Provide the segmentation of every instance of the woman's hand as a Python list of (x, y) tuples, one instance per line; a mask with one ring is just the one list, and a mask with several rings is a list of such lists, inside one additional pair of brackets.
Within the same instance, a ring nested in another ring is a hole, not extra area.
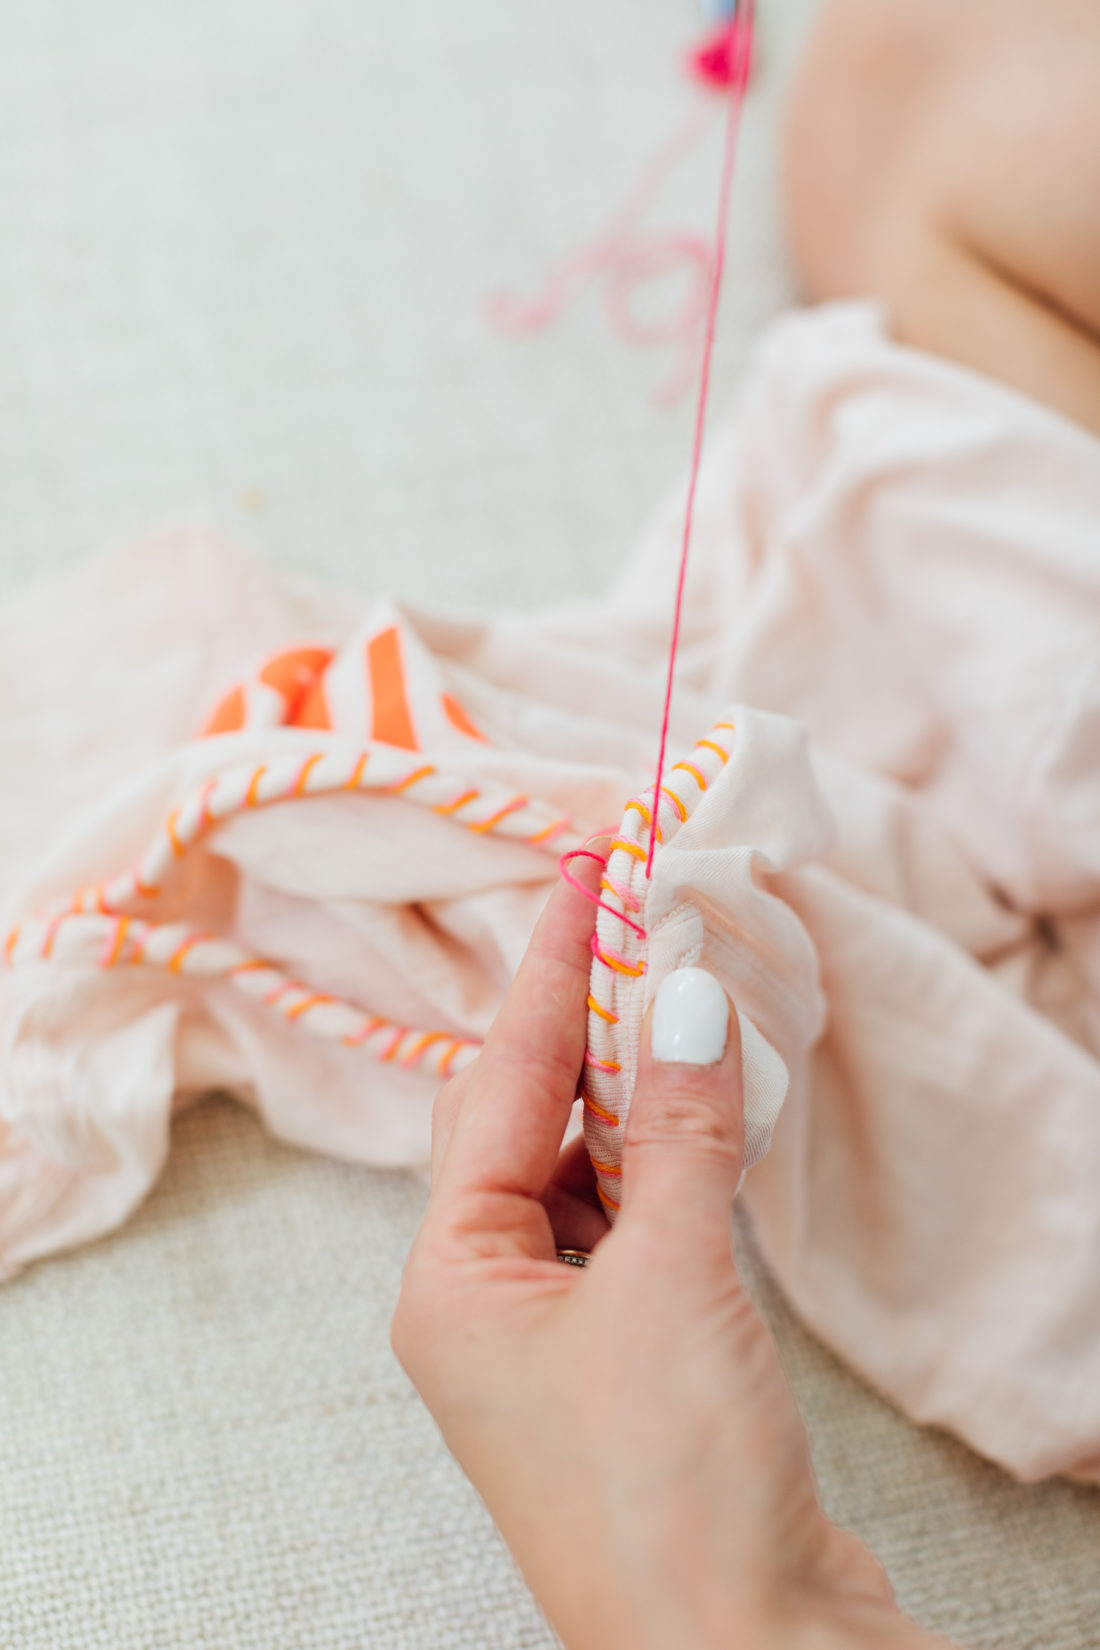
[[(564, 884), (555, 891), (479, 1060), (441, 1092), (435, 1113), (432, 1201), (409, 1259), (393, 1328), (393, 1344), (459, 1462), (481, 1494), (537, 1597), (569, 1650), (768, 1650), (772, 1646), (873, 1645), (876, 1650), (933, 1643), (895, 1610), (885, 1577), (864, 1547), (828, 1522), (818, 1504), (804, 1431), (769, 1335), (741, 1288), (731, 1250), (730, 1212), (742, 1161), (741, 1058), (737, 1019), (709, 976), (694, 984), (710, 993), (711, 1046), (695, 1054), (713, 1060), (729, 1027), (718, 1063), (696, 1065), (675, 982), (657, 995), (659, 1063), (644, 1044), (626, 1139), (620, 1216), (609, 1231), (581, 1142), (560, 1153), (583, 1063), (592, 911)], [(559, 1246), (595, 1250), (584, 1270), (557, 1261)]]

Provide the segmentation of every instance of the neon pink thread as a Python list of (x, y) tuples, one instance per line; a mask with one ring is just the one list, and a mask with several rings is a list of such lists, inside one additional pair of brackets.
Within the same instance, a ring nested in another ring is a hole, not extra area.
[(618, 1062), (602, 1060), (594, 1056), (587, 1048), (583, 1059), (586, 1065), (611, 1073), (618, 1073), (622, 1068)]
[(640, 908), (640, 902), (629, 890), (623, 887), (605, 871), (604, 880), (609, 888), (630, 910), (637, 912)]
[(605, 911), (634, 930), (643, 940), (647, 937), (645, 929), (604, 901), (594, 891), (587, 888), (567, 869), (568, 862), (575, 857), (586, 857), (594, 860), (606, 870), (607, 860), (589, 850), (577, 849), (564, 854), (559, 861), (559, 871), (565, 881), (599, 909)]
[(607, 949), (601, 949), (597, 936), (593, 934), (590, 941), (591, 953), (607, 966), (619, 969), (631, 975), (638, 976), (646, 971), (646, 963), (640, 962), (636, 965), (631, 963), (618, 953)]
[(729, 107), (714, 249), (714, 268), (709, 301), (679, 568), (674, 608), (669, 662), (658, 755), (655, 796), (645, 877), (650, 878), (657, 840), (658, 812), (667, 748), (676, 659), (678, 650), (688, 559), (690, 549), (714, 349), (717, 313), (726, 256), (728, 225), (741, 112), (747, 81), (753, 30), (753, 0), (744, 0), (744, 16), (731, 26), (731, 50), (737, 58), (730, 72)]

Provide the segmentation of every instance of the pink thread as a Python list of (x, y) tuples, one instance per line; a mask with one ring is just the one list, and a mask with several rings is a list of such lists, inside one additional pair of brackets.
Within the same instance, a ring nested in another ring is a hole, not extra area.
[(621, 1071), (621, 1064), (615, 1061), (609, 1061), (598, 1058), (592, 1054), (590, 1050), (586, 1049), (584, 1059), (584, 1063), (589, 1066), (613, 1074)]
[(629, 890), (624, 888), (609, 875), (605, 872), (604, 881), (612, 892), (626, 905), (628, 909), (636, 913), (640, 908), (640, 902)]
[(593, 955), (610, 968), (636, 977), (646, 972), (646, 963), (631, 964), (627, 959), (616, 952), (601, 948), (595, 932), (590, 938), (590, 949)]
[[(603, 233), (561, 264), (538, 295), (527, 301), (505, 293), (491, 297), (486, 307), (489, 319), (501, 332), (520, 333), (536, 331), (550, 325), (585, 282), (605, 272), (609, 278), (604, 309), (612, 329), (630, 343), (657, 344), (682, 339), (687, 349), (705, 317), (712, 253), (706, 238), (689, 234), (641, 236), (637, 227), (672, 168), (695, 146), (709, 120), (709, 109), (696, 109), (649, 160), (636, 184)], [(630, 295), (642, 282), (667, 273), (682, 261), (693, 279), (679, 310), (663, 322), (642, 322), (630, 308)], [(680, 369), (658, 394), (661, 400), (671, 399), (685, 387), (686, 373)]]
[(734, 84), (736, 63), (735, 53), (737, 22), (734, 20), (723, 24), (711, 35), (690, 53), (687, 62), (688, 73), (704, 85), (720, 91), (730, 88)]
[(567, 869), (567, 863), (575, 857), (586, 857), (596, 861), (606, 870), (607, 860), (587, 849), (575, 849), (563, 855), (559, 861), (559, 871), (565, 881), (599, 909), (605, 911), (628, 926), (643, 939), (647, 938), (645, 929), (604, 901), (594, 891), (587, 888)]
[(714, 266), (709, 300), (680, 560), (673, 617), (669, 662), (657, 764), (655, 796), (646, 866), (647, 879), (651, 876), (658, 832), (658, 806), (666, 758), (676, 660), (679, 642), (686, 577), (700, 467), (714, 348), (717, 313), (726, 256), (728, 225), (741, 112), (747, 82), (753, 31), (753, 0), (744, 0), (743, 15), (729, 27), (731, 59), (727, 126), (714, 249)]

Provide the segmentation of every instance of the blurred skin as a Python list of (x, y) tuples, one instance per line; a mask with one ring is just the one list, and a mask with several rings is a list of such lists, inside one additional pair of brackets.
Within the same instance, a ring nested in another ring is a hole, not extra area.
[(872, 295), (886, 303), (891, 330), (901, 341), (964, 364), (1017, 388), (1100, 434), (1100, 5), (1085, 0), (825, 0), (795, 83), (786, 125), (783, 177), (790, 243), (803, 289), (812, 301)]
[[(871, 1554), (825, 1518), (817, 1499), (804, 1431), (769, 1336), (741, 1287), (731, 1250), (729, 1212), (742, 1165), (740, 1058), (735, 1015), (724, 1060), (710, 1069), (659, 1065), (644, 1045), (627, 1134), (619, 1220), (609, 1232), (582, 1146), (560, 1151), (583, 1065), (592, 907), (565, 885), (556, 890), (478, 1063), (442, 1091), (436, 1108), (432, 1200), (409, 1261), (393, 1328), (394, 1345), (456, 1457), (480, 1492), (567, 1650), (911, 1650), (939, 1643), (901, 1615)], [(899, 340), (989, 374), (1100, 434), (1100, 4), (1075, 0), (825, 0), (795, 88), (787, 125), (783, 179), (792, 250), (808, 298), (878, 297)], [(556, 1246), (595, 1250), (587, 1270), (560, 1265)]]
[[(937, 1643), (897, 1612), (883, 1574), (865, 1547), (827, 1521), (817, 1501), (806, 1436), (770, 1337), (740, 1285), (731, 1247), (730, 1212), (742, 1161), (741, 1061), (735, 1014), (723, 1060), (713, 1067), (662, 1066), (648, 1055), (648, 1026), (627, 1134), (620, 1216), (609, 1232), (582, 1143), (561, 1152), (583, 1061), (593, 908), (565, 884), (557, 887), (477, 1064), (441, 1091), (435, 1115), (432, 1197), (408, 1264), (393, 1327), (393, 1343), (450, 1448), (480, 1493), (567, 1650), (807, 1650), (844, 1645), (906, 1650)], [(595, 1250), (585, 1271), (557, 1262), (557, 1246)]]

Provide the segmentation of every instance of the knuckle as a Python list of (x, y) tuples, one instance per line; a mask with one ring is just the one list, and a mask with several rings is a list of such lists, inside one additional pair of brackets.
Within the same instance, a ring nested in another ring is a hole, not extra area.
[(643, 1103), (631, 1111), (626, 1130), (626, 1147), (634, 1150), (654, 1147), (688, 1149), (711, 1158), (731, 1161), (740, 1156), (740, 1143), (726, 1106), (715, 1096), (701, 1094), (686, 1088), (663, 1097), (659, 1105)]

